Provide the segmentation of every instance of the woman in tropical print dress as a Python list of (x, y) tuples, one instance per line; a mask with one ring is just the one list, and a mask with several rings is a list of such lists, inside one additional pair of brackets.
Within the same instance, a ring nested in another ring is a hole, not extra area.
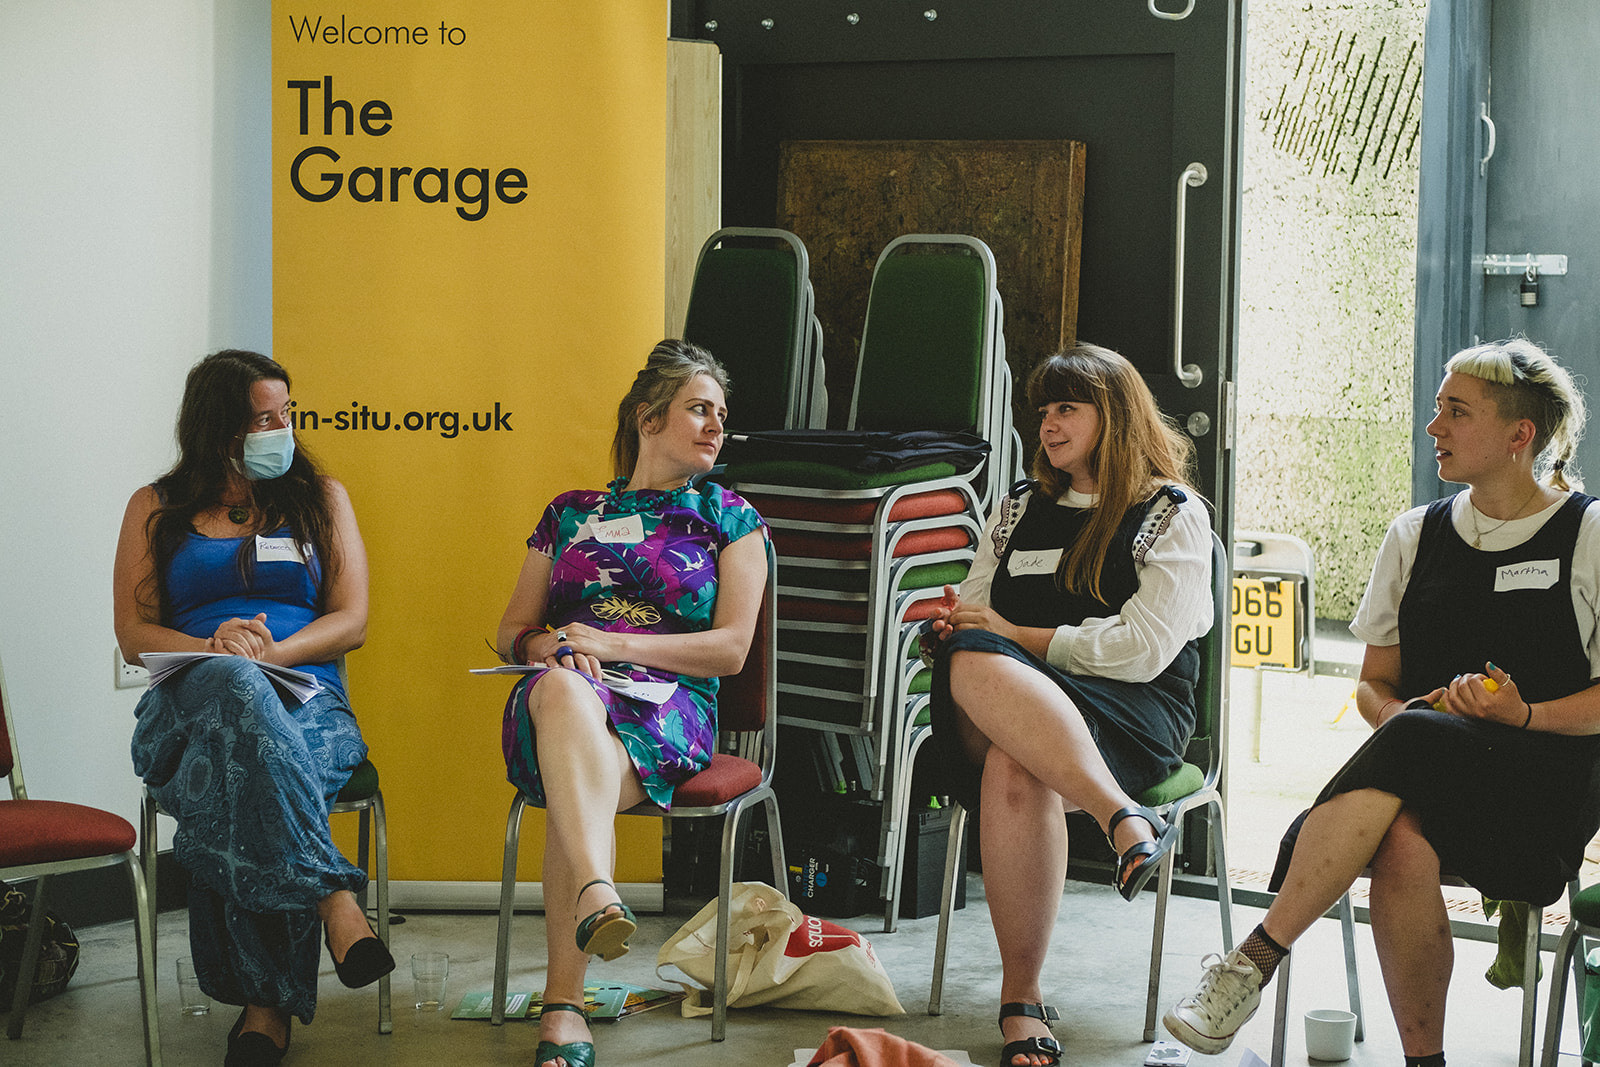
[(648, 802), (670, 809), (674, 787), (709, 765), (716, 737), (716, 678), (739, 671), (750, 646), (766, 576), (765, 526), (753, 508), (730, 490), (693, 481), (714, 466), (724, 438), (727, 374), (707, 352), (679, 340), (659, 343), (619, 406), (613, 457), (617, 477), (606, 489), (565, 492), (549, 505), (529, 541), (529, 553), (497, 633), (497, 650), (509, 661), (545, 667), (517, 683), (507, 702), (503, 731), (508, 780), (548, 813), (544, 865), (548, 963), (536, 1063), (543, 1067), (590, 1067), (595, 1053), (580, 1008), (588, 958), (612, 959), (624, 953), (636, 923), (612, 884), (615, 813)]

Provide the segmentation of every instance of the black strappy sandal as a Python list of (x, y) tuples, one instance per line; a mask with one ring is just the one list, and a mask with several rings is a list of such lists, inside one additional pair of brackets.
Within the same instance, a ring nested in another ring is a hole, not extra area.
[[(1014, 1057), (1021, 1055), (1036, 1055), (1048, 1058), (1051, 1065), (1059, 1065), (1063, 1051), (1061, 1044), (1053, 1036), (1045, 1037), (1036, 1036), (1003, 1044), (1001, 1067), (1013, 1067)], [(1010, 1017), (1023, 1016), (1034, 1018), (1044, 1022), (1048, 1030), (1050, 1022), (1059, 1021), (1059, 1014), (1055, 1008), (1038, 1003), (1018, 1002), (1008, 1002), (1001, 1005), (999, 1013), (999, 1023)]]
[(1176, 827), (1162, 819), (1154, 810), (1144, 806), (1131, 806), (1120, 809), (1110, 817), (1105, 831), (1107, 842), (1115, 853), (1114, 835), (1117, 825), (1127, 817), (1139, 817), (1148, 822), (1155, 834), (1154, 840), (1137, 842), (1119, 855), (1113, 877), (1113, 884), (1125, 900), (1132, 901), (1153, 875), (1172, 848), (1176, 839)]

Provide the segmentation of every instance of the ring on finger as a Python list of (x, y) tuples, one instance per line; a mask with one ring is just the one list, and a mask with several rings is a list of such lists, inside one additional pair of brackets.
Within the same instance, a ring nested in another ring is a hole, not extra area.
[(569, 646), (563, 645), (556, 650), (556, 657), (559, 659), (565, 657), (571, 657), (575, 655), (574, 650)]
[(565, 631), (558, 631), (555, 636), (559, 644), (565, 645), (569, 638)]

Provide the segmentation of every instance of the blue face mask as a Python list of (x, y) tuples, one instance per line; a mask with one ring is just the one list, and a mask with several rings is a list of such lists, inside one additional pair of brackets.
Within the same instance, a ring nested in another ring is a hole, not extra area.
[(245, 435), (241, 460), (244, 473), (250, 480), (270, 480), (281, 476), (289, 470), (294, 457), (294, 440), (292, 428), (286, 427), (275, 430), (249, 433)]

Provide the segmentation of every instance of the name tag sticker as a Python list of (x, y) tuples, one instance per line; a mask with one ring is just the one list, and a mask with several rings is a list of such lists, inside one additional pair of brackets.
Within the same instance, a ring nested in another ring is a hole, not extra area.
[(1048, 549), (1046, 550), (1028, 551), (1018, 550), (1011, 553), (1007, 563), (1007, 573), (1014, 577), (1053, 574), (1061, 558), (1062, 549)]
[(603, 543), (636, 544), (643, 541), (644, 534), (641, 516), (634, 515), (609, 520), (591, 519), (589, 523), (590, 531), (594, 539)]
[(261, 562), (289, 562), (302, 564), (306, 562), (301, 550), (292, 537), (272, 537), (256, 535), (256, 561)]
[(1560, 571), (1559, 560), (1552, 559), (1516, 563), (1498, 568), (1494, 588), (1494, 592), (1547, 589), (1556, 584)]

